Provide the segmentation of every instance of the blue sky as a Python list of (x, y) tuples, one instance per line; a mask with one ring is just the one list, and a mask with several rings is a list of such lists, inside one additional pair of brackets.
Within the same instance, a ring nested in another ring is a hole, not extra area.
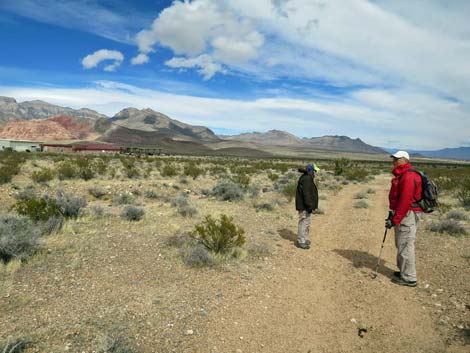
[(279, 129), (304, 137), (328, 135), (347, 135), (377, 146), (419, 149), (470, 146), (470, 25), (468, 21), (470, 3), (466, 1), (428, 1), (300, 0), (188, 0), (184, 1), (64, 0), (0, 0), (0, 95), (11, 96), (20, 101), (39, 99), (73, 108), (87, 107), (111, 116), (126, 107), (151, 108), (187, 123), (207, 126), (220, 133), (233, 133)]

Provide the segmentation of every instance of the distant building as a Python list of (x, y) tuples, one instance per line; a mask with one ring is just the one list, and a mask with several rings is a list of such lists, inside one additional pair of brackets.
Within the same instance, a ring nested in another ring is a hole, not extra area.
[(122, 148), (117, 146), (102, 144), (83, 144), (79, 145), (76, 145), (72, 147), (73, 152), (88, 153), (100, 153), (98, 152), (107, 153), (120, 153), (122, 150)]
[(71, 152), (73, 151), (73, 147), (72, 145), (62, 144), (57, 144), (49, 143), (47, 144), (41, 144), (41, 150), (44, 152), (57, 152), (61, 153), (66, 152)]
[(0, 150), (11, 150), (19, 152), (40, 152), (41, 150), (41, 146), (42, 142), (37, 141), (21, 140), (3, 139), (0, 139)]

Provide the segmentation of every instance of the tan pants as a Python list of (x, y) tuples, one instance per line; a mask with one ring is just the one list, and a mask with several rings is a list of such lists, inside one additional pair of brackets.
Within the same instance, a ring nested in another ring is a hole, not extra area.
[(421, 212), (408, 211), (408, 213), (399, 225), (395, 226), (395, 242), (397, 250), (397, 266), (401, 273), (402, 278), (407, 281), (417, 281), (416, 270), (415, 245), (416, 235), (418, 224), (422, 214)]
[(309, 238), (309, 230), (311, 219), (311, 214), (310, 214), (306, 211), (299, 211), (298, 232), (298, 243), (301, 244), (305, 244)]

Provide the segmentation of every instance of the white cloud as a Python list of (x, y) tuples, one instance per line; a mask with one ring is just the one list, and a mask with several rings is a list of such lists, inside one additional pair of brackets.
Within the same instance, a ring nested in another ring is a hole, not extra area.
[[(15, 0), (13, 1), (0, 1), (0, 12), (4, 11), (8, 11), (24, 17), (30, 18), (40, 22), (48, 23), (67, 28), (76, 29), (95, 34), (102, 37), (116, 41), (130, 44), (133, 43), (132, 35), (141, 28), (146, 21), (146, 14), (138, 13), (130, 6), (126, 6), (125, 11), (120, 13), (106, 8), (97, 1), (55, 0)], [(119, 6), (114, 8), (119, 10)]]
[(148, 55), (141, 53), (131, 59), (131, 64), (134, 65), (139, 65), (144, 64), (149, 62), (149, 58)]
[(124, 56), (121, 52), (114, 50), (102, 49), (88, 55), (82, 59), (82, 64), (85, 69), (90, 69), (98, 66), (102, 61), (113, 60), (114, 62), (106, 66), (104, 70), (109, 72), (111, 71), (115, 71), (116, 68), (121, 65), (122, 61), (124, 60)]
[(198, 68), (198, 72), (203, 76), (205, 80), (211, 79), (217, 72), (226, 73), (226, 72), (220, 64), (214, 62), (209, 55), (201, 55), (194, 58), (185, 58), (177, 57), (173, 58), (164, 63), (168, 66), (174, 68)]
[(26, 100), (41, 99), (52, 103), (76, 108), (87, 107), (111, 116), (120, 110), (131, 106), (141, 109), (148, 107), (190, 124), (239, 131), (266, 131), (272, 129), (279, 129), (304, 137), (328, 135), (347, 135), (354, 138), (359, 137), (367, 143), (385, 147), (424, 149), (435, 149), (447, 147), (457, 147), (468, 140), (468, 129), (462, 128), (468, 125), (469, 118), (468, 107), (463, 104), (430, 94), (423, 94), (412, 89), (399, 91), (364, 89), (342, 97), (328, 98), (295, 99), (286, 97), (245, 100), (209, 98), (172, 94), (138, 87), (117, 82), (99, 81), (94, 87), (70, 89), (60, 88), (32, 88), (0, 87), (0, 95), (14, 97), (20, 101)]
[[(136, 41), (141, 52), (145, 54), (154, 51), (154, 47), (158, 45), (170, 48), (174, 53), (182, 57), (177, 58), (177, 62), (186, 59), (192, 64), (196, 58), (206, 58), (210, 56), (213, 62), (208, 70), (198, 70), (206, 79), (221, 70), (213, 71), (216, 65), (220, 67), (225, 64), (236, 65), (242, 64), (257, 57), (258, 51), (264, 43), (264, 36), (255, 29), (255, 24), (248, 19), (239, 19), (235, 13), (224, 3), (210, 0), (195, 0), (191, 2), (182, 2), (176, 1), (170, 6), (162, 11), (152, 24), (151, 28), (143, 30), (136, 35)], [(175, 62), (171, 60), (166, 63), (171, 64)], [(199, 65), (194, 65), (186, 67), (199, 67)]]

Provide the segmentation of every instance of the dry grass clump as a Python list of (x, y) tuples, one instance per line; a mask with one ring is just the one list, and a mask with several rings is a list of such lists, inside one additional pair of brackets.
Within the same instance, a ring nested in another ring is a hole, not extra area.
[(368, 193), (366, 194), (375, 194), (376, 192), (376, 190), (372, 188), (368, 188), (366, 192)]
[(206, 267), (211, 267), (216, 263), (215, 259), (213, 255), (206, 247), (201, 244), (197, 244), (197, 245), (193, 247), (185, 248), (181, 249), (181, 255), (185, 264), (189, 267), (197, 268)]
[(132, 206), (128, 205), (130, 206), (126, 206), (121, 214), (121, 217), (129, 221), (138, 221), (142, 219), (145, 214), (144, 210), (138, 207)]
[(115, 195), (117, 196), (113, 197), (113, 204), (118, 205), (127, 205), (132, 204), (135, 202), (135, 198), (129, 193), (122, 193), (124, 194)]
[(354, 208), (365, 209), (365, 208), (369, 208), (369, 203), (365, 200), (360, 200), (354, 203)]
[(197, 208), (189, 205), (185, 205), (178, 208), (178, 214), (184, 217), (192, 217), (198, 214), (198, 212)]
[(320, 208), (318, 208), (314, 210), (313, 210), (312, 214), (321, 215), (325, 214), (325, 210), (324, 209), (319, 207)]
[(25, 351), (30, 344), (30, 343), (29, 339), (22, 337), (18, 337), (20, 338), (8, 338), (8, 339), (1, 342), (0, 343), (0, 352), (3, 353), (21, 353)]
[(467, 216), (466, 216), (465, 212), (464, 212), (457, 210), (450, 210), (446, 215), (446, 217), (447, 219), (459, 221), (460, 220), (462, 221), (467, 220)]
[(0, 260), (6, 263), (13, 259), (24, 260), (36, 251), (38, 244), (38, 239), (40, 234), (39, 230), (28, 218), (19, 216), (12, 214), (0, 214)]
[(107, 192), (103, 187), (96, 185), (89, 188), (88, 187), (88, 192), (93, 196), (98, 199), (100, 199), (107, 194)]
[(149, 199), (157, 199), (158, 197), (158, 195), (155, 190), (149, 189), (151, 190), (146, 190), (144, 193), (144, 197), (148, 198)]
[(367, 193), (363, 191), (359, 192), (354, 195), (354, 199), (367, 199), (368, 197)]
[(429, 230), (433, 232), (442, 233), (446, 233), (452, 236), (466, 235), (467, 233), (465, 227), (456, 221), (454, 220), (443, 220), (439, 221), (436, 221), (431, 223), (428, 227)]
[(265, 243), (253, 243), (248, 246), (248, 254), (253, 257), (260, 257), (258, 258), (270, 256), (272, 253), (270, 246)]
[(266, 203), (262, 203), (254, 206), (257, 212), (261, 211), (265, 211), (270, 212), (274, 210), (276, 205), (276, 203), (274, 202), (264, 202)]

